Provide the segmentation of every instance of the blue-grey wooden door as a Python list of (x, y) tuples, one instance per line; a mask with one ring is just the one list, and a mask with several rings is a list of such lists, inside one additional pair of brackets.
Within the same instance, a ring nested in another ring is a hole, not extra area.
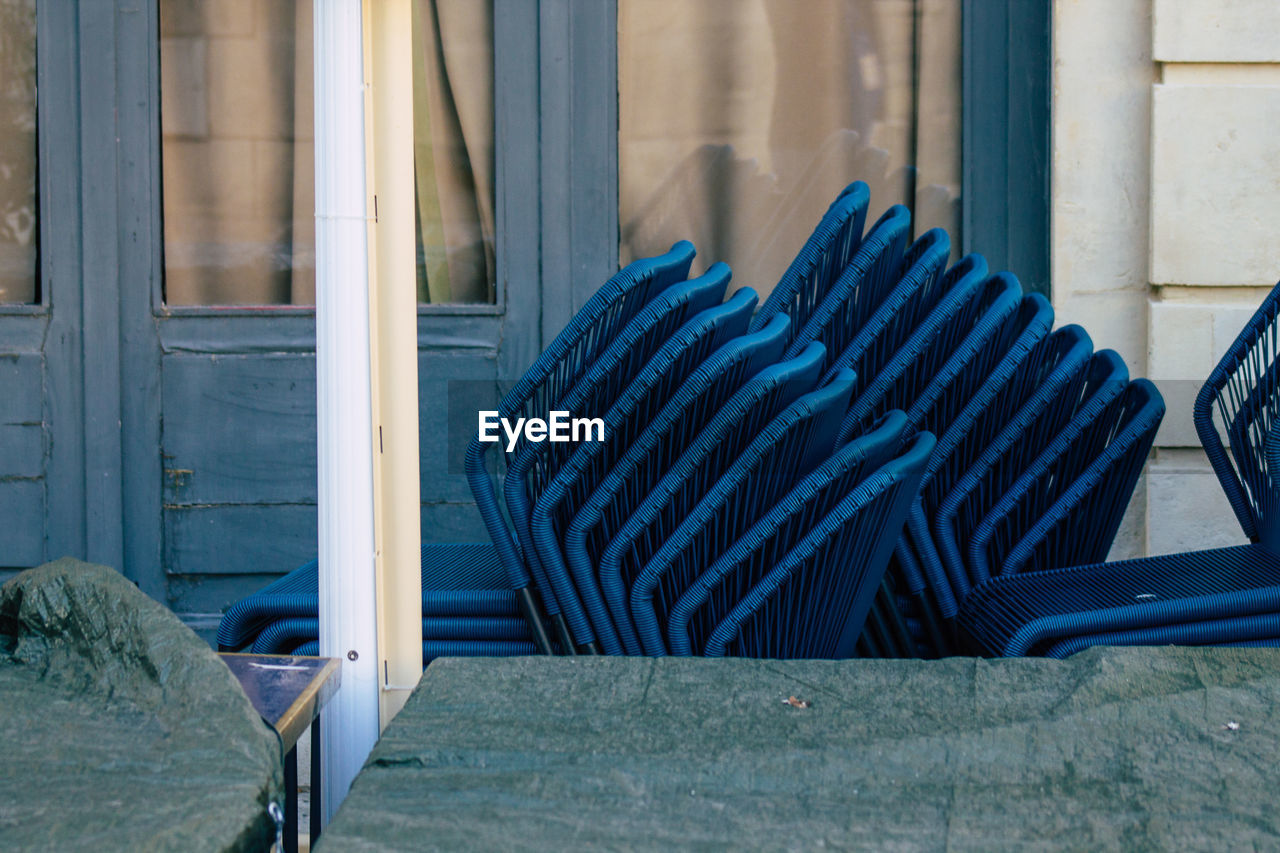
[[(120, 434), (112, 419), (104, 422), (85, 389), (104, 382), (119, 390), (119, 382), (111, 378), (112, 346), (88, 319), (97, 316), (114, 289), (97, 287), (112, 275), (114, 228), (83, 213), (114, 195), (110, 181), (86, 181), (86, 170), (102, 165), (101, 150), (93, 146), (94, 123), (111, 110), (111, 103), (76, 96), (92, 90), (95, 55), (81, 56), (79, 32), (94, 23), (95, 9), (86, 9), (82, 20), (74, 3), (36, 5), (35, 32), (9, 30), (7, 50), (24, 41), (23, 50), (35, 45), (37, 106), (35, 232), (38, 236), (39, 258), (34, 268), (33, 297), (27, 304), (0, 304), (0, 519), (0, 579), (65, 553), (107, 561), (118, 554), (119, 525), (110, 523), (109, 495), (118, 481), (120, 467), (109, 464)], [(31, 84), (30, 79), (6, 81), (13, 88)], [(30, 153), (5, 151), (3, 158)]]
[[(157, 55), (155, 11), (132, 18), (121, 0), (116, 29), (121, 116), (118, 127), (122, 242), (120, 327), (123, 350), (124, 468), (131, 478), (122, 500), (126, 571), (199, 628), (209, 629), (227, 605), (315, 555), (317, 535), (315, 320), (313, 308), (288, 306), (235, 308), (173, 306), (165, 303), (160, 176), (157, 67), (126, 58)], [(539, 138), (539, 8), (522, 0), (499, 0), (494, 18), (496, 173), (496, 304), (420, 306), (418, 354), (423, 537), (429, 541), (477, 541), (486, 537), (460, 465), (459, 415), (448, 407), (451, 394), (472, 400), (476, 388), (493, 399), (505, 380), (525, 369), (540, 348), (543, 321), (562, 324), (545, 313), (540, 222), (549, 209), (540, 200), (539, 146), (523, 142)]]

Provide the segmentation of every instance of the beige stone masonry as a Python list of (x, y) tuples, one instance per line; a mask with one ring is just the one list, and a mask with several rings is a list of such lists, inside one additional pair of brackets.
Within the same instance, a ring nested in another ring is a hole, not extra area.
[(1153, 378), (1169, 406), (1148, 470), (1111, 556), (1159, 553), (1242, 542), (1243, 537), (1199, 445), (1192, 422), (1192, 404), (1202, 382), (1280, 275), (1280, 0), (1055, 0), (1053, 26), (1052, 295), (1059, 323), (1078, 322), (1087, 327), (1097, 346), (1118, 349), (1134, 375)]
[(1154, 59), (1163, 62), (1280, 62), (1280, 40), (1275, 36), (1280, 30), (1280, 4), (1273, 0), (1155, 0), (1153, 14)]
[(1277, 226), (1280, 195), (1280, 85), (1161, 85), (1152, 87), (1151, 276), (1152, 283), (1225, 286), (1272, 284), (1280, 277), (1280, 230)]

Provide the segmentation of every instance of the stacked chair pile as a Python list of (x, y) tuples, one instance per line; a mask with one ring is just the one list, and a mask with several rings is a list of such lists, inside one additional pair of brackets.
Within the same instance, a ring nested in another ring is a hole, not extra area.
[[(683, 241), (661, 256), (632, 263), (603, 285), (502, 400), (500, 417), (547, 417), (552, 410), (605, 421), (605, 440), (575, 443), (515, 441), (499, 488), (486, 466), (490, 444), (473, 439), (464, 460), (468, 479), (491, 542), (467, 545), (427, 544), (422, 553), (424, 662), (443, 655), (593, 654), (818, 657), (940, 655), (959, 649), (961, 605), (1002, 581), (1103, 559), (1110, 547), (1164, 411), (1160, 396), (1146, 380), (1132, 381), (1115, 352), (1098, 351), (1078, 325), (1053, 330), (1053, 309), (1006, 272), (990, 275), (981, 256), (969, 255), (947, 269), (951, 246), (945, 231), (930, 230), (909, 244), (910, 215), (895, 205), (863, 233), (870, 195), (857, 181), (839, 195), (763, 305), (749, 286), (726, 296), (731, 272), (721, 263), (689, 279), (694, 247)], [(312, 561), (228, 609), (219, 628), (221, 649), (313, 654), (317, 636), (317, 569)]]

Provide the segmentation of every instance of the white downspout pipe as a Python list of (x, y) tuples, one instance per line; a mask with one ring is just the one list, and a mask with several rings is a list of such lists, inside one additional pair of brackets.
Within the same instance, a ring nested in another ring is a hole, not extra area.
[(322, 762), (322, 823), (329, 822), (379, 735), (379, 692), (376, 611), (368, 261), (365, 176), (362, 17), (361, 0), (314, 0), (314, 75), (315, 131), (317, 415), (319, 550), (319, 653), (342, 660), (341, 687), (323, 711), (321, 732)]
[(413, 70), (413, 0), (376, 0), (365, 5), (366, 72), (369, 88), (366, 110), (366, 204), (377, 214), (370, 230), (370, 278), (373, 349), (375, 528), (378, 556), (377, 575), (378, 631), (381, 722), (383, 729), (403, 706), (422, 673), (421, 544), (415, 212)]

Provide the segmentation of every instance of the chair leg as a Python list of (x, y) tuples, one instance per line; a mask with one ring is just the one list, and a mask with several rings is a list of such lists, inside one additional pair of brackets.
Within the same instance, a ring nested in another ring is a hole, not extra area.
[(577, 647), (573, 640), (571, 633), (562, 614), (556, 614), (552, 620), (560, 646), (564, 655), (575, 656), (578, 654)]
[(877, 595), (877, 603), (886, 619), (890, 633), (894, 638), (897, 646), (905, 657), (915, 657), (914, 644), (901, 614), (896, 605), (894, 596), (888, 585), (887, 578), (881, 582)]
[(949, 653), (947, 644), (944, 639), (943, 634), (938, 624), (933, 604), (926, 591), (914, 596), (930, 641), (933, 646), (936, 656), (941, 657), (945, 656)]
[(873, 605), (869, 611), (864, 630), (869, 632), (876, 642), (885, 657), (894, 658), (899, 656), (898, 652), (887, 629), (884, 619), (879, 607)]
[(530, 627), (535, 647), (540, 654), (548, 655), (553, 654), (552, 644), (540, 614), (538, 605), (533, 596), (532, 590), (528, 587), (524, 587), (517, 590), (517, 597), (520, 609)]

